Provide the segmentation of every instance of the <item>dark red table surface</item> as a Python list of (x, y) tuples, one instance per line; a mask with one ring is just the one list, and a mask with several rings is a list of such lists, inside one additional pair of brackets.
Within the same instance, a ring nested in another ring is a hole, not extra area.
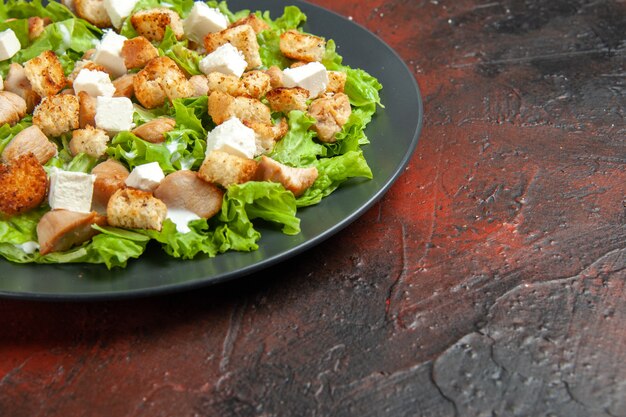
[(573, 0), (345, 1), (315, 0), (319, 3), (369, 28), (396, 49), (414, 73), (425, 100), (425, 124), (418, 147), (405, 172), (383, 199), (354, 224), (314, 249), (270, 269), (233, 282), (187, 293), (136, 300), (84, 303), (47, 303), (0, 300), (0, 416), (626, 416), (626, 127), (626, 2), (619, 0)]

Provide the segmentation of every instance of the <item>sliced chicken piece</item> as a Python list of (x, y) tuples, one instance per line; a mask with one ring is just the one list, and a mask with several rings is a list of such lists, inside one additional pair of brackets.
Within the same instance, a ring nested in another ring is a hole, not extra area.
[(218, 187), (199, 178), (195, 172), (188, 170), (179, 170), (168, 175), (161, 182), (154, 192), (154, 195), (166, 204), (170, 208), (183, 208), (192, 212), (203, 218), (210, 218), (219, 212), (221, 209), (224, 192)]
[(1, 156), (4, 161), (10, 161), (18, 158), (19, 156), (30, 153), (34, 154), (40, 164), (44, 165), (46, 163), (57, 154), (57, 146), (47, 138), (38, 126), (33, 125), (18, 133), (7, 145), (4, 149)]
[(95, 119), (97, 98), (90, 96), (86, 91), (81, 91), (78, 93), (79, 103), (79, 128), (85, 128), (88, 126), (96, 127)]
[(41, 101), (41, 97), (34, 91), (30, 82), (26, 76), (26, 73), (24, 67), (17, 63), (11, 63), (4, 83), (5, 90), (16, 94), (26, 101), (27, 113), (32, 113), (35, 106)]
[(95, 212), (87, 213), (80, 213), (61, 209), (49, 211), (42, 217), (37, 225), (37, 233), (40, 252), (43, 255), (54, 252), (67, 250), (90, 239), (99, 232), (91, 226), (95, 224), (102, 226), (106, 225), (106, 217), (102, 216)]
[(255, 179), (259, 181), (269, 181), (281, 183), (285, 188), (293, 193), (297, 197), (299, 196), (314, 183), (318, 176), (318, 171), (316, 167), (298, 168), (290, 167), (280, 163), (266, 156), (262, 156), (258, 167)]
[(351, 114), (351, 109), (348, 96), (342, 92), (329, 97), (328, 96), (317, 99), (312, 102), (309, 108), (308, 114), (318, 120), (312, 128), (318, 133), (319, 139), (324, 142), (331, 143), (336, 141), (335, 135), (341, 131), (343, 126), (348, 120)]
[(164, 117), (159, 117), (139, 126), (131, 131), (132, 133), (144, 140), (151, 143), (161, 143), (165, 141), (165, 134), (174, 129), (176, 121), (172, 118)]
[(13, 93), (6, 91), (0, 91), (0, 126), (6, 123), (13, 125), (20, 121), (22, 117), (24, 117), (26, 113), (26, 102), (19, 96)]
[(109, 159), (97, 165), (92, 169), (91, 173), (96, 175), (93, 192), (92, 207), (99, 212), (106, 212), (106, 207), (111, 196), (118, 190), (126, 187), (125, 181), (129, 174), (129, 170), (121, 163), (113, 159)]
[(112, 82), (115, 88), (114, 97), (123, 97), (132, 98), (134, 94), (134, 80), (135, 74), (125, 74), (117, 78)]
[(20, 156), (8, 164), (0, 164), (0, 213), (10, 216), (24, 212), (39, 206), (45, 198), (48, 185), (48, 179), (45, 171), (37, 159), (32, 153)]

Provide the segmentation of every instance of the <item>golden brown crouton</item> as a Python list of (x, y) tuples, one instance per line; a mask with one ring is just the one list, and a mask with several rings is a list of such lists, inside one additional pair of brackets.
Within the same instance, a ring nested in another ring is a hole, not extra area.
[(159, 56), (158, 51), (147, 38), (141, 36), (123, 41), (125, 42), (121, 51), (121, 55), (124, 60), (126, 68), (130, 69), (141, 68), (145, 66), (150, 60)]
[(236, 117), (245, 122), (264, 123), (271, 124), (271, 113), (269, 107), (258, 100), (245, 97), (234, 97), (228, 94), (218, 91), (214, 91), (209, 95), (208, 106), (208, 112), (214, 122), (218, 125), (231, 118)]
[(227, 43), (231, 43), (235, 47), (242, 52), (247, 63), (247, 71), (259, 67), (262, 63), (259, 52), (259, 46), (256, 35), (253, 29), (250, 25), (245, 24), (239, 26), (231, 27), (219, 32), (211, 33), (207, 34), (204, 40), (204, 44), (205, 48), (208, 53), (212, 52), (219, 47)]
[(297, 197), (299, 196), (314, 183), (318, 176), (318, 171), (316, 167), (309, 167), (305, 168), (291, 167), (280, 163), (264, 155), (263, 155), (260, 160), (255, 179), (259, 181), (269, 181), (281, 183), (285, 188), (293, 193)]
[(218, 72), (213, 72), (207, 75), (208, 85), (208, 91), (212, 92), (215, 91), (219, 91), (234, 96), (243, 96), (247, 93), (244, 85), (240, 78), (234, 75), (229, 75)]
[(326, 89), (326, 93), (343, 93), (345, 88), (345, 84), (347, 79), (347, 73), (340, 71), (328, 71), (329, 82)]
[(275, 112), (282, 112), (286, 114), (293, 110), (307, 111), (307, 102), (309, 95), (309, 91), (300, 87), (287, 88), (283, 87), (271, 89), (266, 95), (266, 99), (268, 100), (271, 110)]
[(104, 6), (104, 0), (74, 0), (74, 7), (77, 15), (96, 26), (100, 28), (104, 28), (111, 27), (112, 25), (110, 18)]
[(132, 133), (144, 140), (151, 143), (160, 143), (164, 142), (166, 133), (174, 129), (176, 123), (175, 119), (167, 117), (159, 117), (143, 124), (133, 129)]
[(203, 75), (194, 75), (189, 78), (189, 82), (190, 82), (193, 88), (193, 97), (208, 95), (209, 87), (209, 82), (207, 76)]
[(252, 98), (261, 98), (271, 89), (271, 85), (270, 76), (265, 73), (266, 72), (256, 70), (246, 72), (242, 75), (241, 80), (243, 84), (248, 96)]
[(69, 143), (69, 147), (72, 154), (76, 155), (80, 153), (84, 153), (95, 158), (99, 158), (105, 155), (108, 146), (109, 138), (105, 131), (89, 125), (83, 129), (77, 129), (72, 132), (72, 138)]
[(131, 98), (134, 94), (134, 80), (135, 74), (125, 74), (119, 77), (112, 81), (115, 88), (114, 97), (124, 97)]
[(51, 19), (47, 17), (43, 18), (36, 16), (28, 18), (28, 30), (29, 38), (31, 41), (39, 37), (43, 32), (46, 26), (51, 23)]
[(4, 90), (16, 94), (26, 101), (27, 113), (31, 113), (36, 105), (40, 102), (41, 98), (33, 89), (26, 75), (24, 68), (19, 63), (11, 63), (5, 80), (4, 81)]
[(211, 218), (220, 211), (224, 192), (218, 187), (199, 178), (196, 172), (188, 170), (180, 170), (172, 173), (166, 176), (155, 190), (154, 195), (161, 200), (170, 208), (182, 208), (190, 211), (203, 218)]
[(61, 63), (54, 52), (46, 50), (38, 56), (27, 61), (24, 65), (25, 74), (31, 84), (33, 89), (39, 96), (44, 97), (54, 95), (60, 92), (66, 86), (67, 82)]
[(131, 16), (131, 23), (139, 35), (143, 36), (150, 41), (155, 41), (159, 42), (163, 39), (167, 26), (170, 26), (175, 35), (178, 40), (182, 39), (184, 35), (183, 25), (179, 15), (176, 12), (166, 8), (153, 8), (155, 9), (143, 10), (138, 12)]
[(111, 196), (119, 189), (126, 188), (125, 181), (129, 174), (128, 169), (121, 163), (113, 159), (109, 159), (93, 167), (91, 173), (97, 177), (94, 182), (93, 197), (93, 207), (99, 211), (106, 211), (106, 207)]
[(257, 162), (251, 159), (244, 158), (221, 151), (215, 150), (208, 154), (198, 172), (198, 176), (205, 181), (218, 184), (224, 187), (228, 187), (229, 185), (243, 183), (252, 180), (255, 174), (257, 167)]
[(168, 57), (158, 57), (153, 59), (140, 71), (136, 75), (133, 81), (135, 96), (140, 103), (145, 107), (149, 109), (163, 105), (166, 99), (184, 98), (193, 96), (193, 88), (189, 81), (174, 61)]
[(281, 34), (279, 45), (281, 52), (287, 57), (291, 59), (306, 62), (321, 61), (324, 55), (326, 44), (325, 40), (319, 37), (302, 33), (296, 30), (290, 30)]
[(324, 97), (314, 100), (311, 104), (309, 108), (308, 114), (318, 120), (312, 128), (318, 133), (318, 137), (321, 141), (331, 143), (336, 141), (335, 135), (341, 131), (343, 126), (349, 118), (351, 113), (351, 109), (348, 97), (345, 93), (339, 93), (329, 97)]
[(2, 151), (2, 160), (7, 161), (15, 160), (20, 156), (28, 153), (35, 155), (39, 163), (43, 165), (49, 161), (53, 157), (57, 154), (57, 148), (55, 144), (51, 142), (37, 126), (33, 125), (15, 135)]
[(41, 103), (35, 108), (33, 116), (33, 124), (37, 125), (47, 137), (57, 137), (64, 133), (79, 128), (79, 100), (76, 96), (70, 95), (51, 95), (53, 96), (44, 97)]
[(245, 121), (242, 123), (255, 131), (255, 142), (256, 148), (255, 155), (259, 155), (270, 152), (273, 148), (276, 142), (282, 138), (288, 132), (288, 124), (285, 118), (283, 117), (275, 124), (270, 124)]
[(102, 226), (106, 225), (106, 217), (100, 215), (95, 212), (87, 213), (83, 213), (75, 212), (63, 209), (49, 211), (42, 217), (37, 225), (37, 235), (40, 248), (40, 254), (44, 255), (48, 253), (67, 250), (88, 240), (100, 232), (91, 226), (95, 224)]
[(97, 98), (90, 96), (86, 91), (81, 91), (78, 93), (79, 105), (79, 128), (85, 128), (89, 126), (95, 127), (96, 125), (95, 121)]
[(0, 213), (9, 216), (15, 215), (32, 209), (40, 205), (46, 196), (48, 181), (46, 173), (41, 165), (33, 154), (20, 155), (21, 156), (7, 164), (0, 164)]
[(244, 25), (248, 25), (252, 27), (256, 34), (258, 34), (263, 31), (271, 28), (265, 21), (260, 18), (255, 14), (252, 13), (247, 16), (239, 19), (231, 24), (230, 27), (232, 27)]
[(271, 88), (276, 88), (283, 87), (283, 73), (281, 69), (276, 66), (272, 66), (266, 70), (265, 69), (265, 73), (270, 77), (270, 82)]
[(107, 206), (107, 217), (108, 223), (112, 226), (135, 229), (152, 229), (160, 231), (167, 214), (167, 207), (162, 201), (153, 196), (150, 192), (129, 188), (124, 188), (116, 191), (109, 200)]
[(18, 95), (8, 91), (0, 91), (0, 125), (8, 124), (13, 125), (20, 121), (25, 115), (27, 110), (27, 106), (25, 100)]
[(110, 75), (110, 72), (103, 66), (95, 63), (95, 62), (83, 59), (76, 62), (72, 71), (67, 78), (67, 80), (71, 85), (80, 72), (84, 69), (95, 71), (99, 71), (107, 73)]

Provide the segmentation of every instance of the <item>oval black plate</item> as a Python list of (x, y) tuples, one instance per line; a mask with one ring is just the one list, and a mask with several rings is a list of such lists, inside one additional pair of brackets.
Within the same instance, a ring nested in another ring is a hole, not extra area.
[(300, 253), (336, 233), (360, 216), (386, 192), (407, 164), (417, 144), (423, 118), (423, 106), (416, 81), (400, 57), (386, 44), (366, 29), (341, 16), (317, 6), (296, 0), (232, 0), (228, 2), (230, 10), (269, 10), (273, 18), (281, 15), (285, 5), (297, 5), (308, 17), (305, 31), (336, 40), (339, 52), (344, 58), (344, 63), (354, 68), (362, 68), (377, 78), (383, 85), (381, 96), (385, 109), (380, 109), (366, 131), (371, 143), (364, 147), (365, 156), (374, 173), (374, 180), (350, 182), (317, 205), (300, 211), (302, 232), (296, 236), (287, 236), (277, 231), (260, 228), (262, 234), (258, 251), (247, 253), (231, 252), (209, 259), (204, 258), (190, 261), (175, 260), (156, 250), (149, 251), (137, 260), (131, 260), (126, 268), (109, 271), (102, 265), (74, 264), (51, 265), (29, 264), (19, 265), (0, 259), (0, 296), (15, 298), (56, 300), (103, 299), (144, 296), (189, 289), (232, 279), (255, 272)]

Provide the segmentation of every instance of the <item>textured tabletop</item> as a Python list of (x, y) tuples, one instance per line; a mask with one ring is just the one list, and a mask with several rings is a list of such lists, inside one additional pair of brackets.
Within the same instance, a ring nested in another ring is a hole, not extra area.
[(418, 147), (403, 175), (380, 201), (355, 223), (311, 250), (271, 268), (239, 280), (194, 291), (146, 299), (85, 303), (44, 303), (0, 299), (0, 416), (30, 416), (410, 416), (626, 416), (626, 123), (626, 2), (619, 0), (487, 0), (345, 1), (315, 0), (317, 4), (347, 16), (377, 34), (399, 53), (416, 77), (425, 102), (425, 122)]

